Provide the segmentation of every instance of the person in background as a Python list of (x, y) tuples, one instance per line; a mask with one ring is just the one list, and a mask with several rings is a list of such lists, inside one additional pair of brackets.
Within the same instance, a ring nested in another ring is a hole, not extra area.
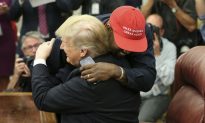
[(29, 31), (31, 32), (27, 32), (22, 38), (22, 46), (21, 48), (23, 52), (24, 56), (23, 58), (16, 58), (15, 64), (14, 73), (11, 78), (10, 82), (7, 88), (8, 91), (13, 89), (15, 90), (14, 88), (19, 91), (30, 92), (32, 91), (31, 86), (31, 73), (32, 63), (35, 57), (36, 51), (39, 45), (44, 42), (44, 40), (40, 33), (39, 33), (35, 31)]
[(169, 89), (170, 91), (170, 86), (172, 83), (174, 79), (174, 69), (176, 61), (176, 46), (167, 39), (163, 37), (164, 30), (163, 25), (163, 20), (160, 15), (156, 14), (150, 14), (145, 22), (149, 23), (153, 25), (153, 34), (154, 38), (153, 42), (154, 44), (153, 49), (154, 47), (154, 53), (156, 60), (156, 66), (157, 74), (155, 82), (151, 90), (145, 93), (146, 92), (141, 92), (142, 103), (140, 107), (139, 120), (139, 121), (150, 122), (157, 122), (158, 119), (162, 117), (163, 113), (167, 110), (170, 100)]
[[(21, 16), (22, 16), (22, 25), (20, 31), (20, 36), (19, 40), (21, 40), (21, 38), (26, 32), (33, 31), (39, 31), (45, 40), (49, 40), (55, 36), (54, 32), (56, 31), (56, 30), (67, 18), (68, 17), (72, 15), (73, 10), (77, 9), (82, 3), (83, 0), (77, 0), (74, 2), (71, 0), (43, 0), (41, 1), (39, 0), (35, 2), (35, 0), (12, 0), (12, 2), (9, 13), (8, 12), (10, 20), (18, 21)], [(22, 58), (23, 54), (21, 50), (21, 44), (19, 41), (17, 48), (17, 54), (19, 54)]]
[(9, 82), (9, 76), (13, 74), (14, 63), (15, 59), (15, 51), (16, 33), (13, 29), (12, 26), (12, 21), (9, 19), (8, 14), (10, 7), (12, 1), (10, 0), (0, 0), (0, 91), (6, 89), (7, 85)]
[[(35, 103), (40, 110), (42, 110), (54, 112), (61, 113), (61, 123), (89, 123), (93, 122), (98, 123), (124, 123), (128, 122), (133, 123), (137, 123), (138, 119), (136, 116), (138, 112), (139, 101), (139, 93), (135, 93), (135, 92), (128, 89), (124, 88), (118, 80), (112, 79), (107, 80), (94, 83), (88, 83), (85, 79), (81, 78), (79, 66), (85, 64), (91, 58), (90, 63), (97, 62), (108, 62), (119, 65), (122, 67), (129, 68), (129, 64), (127, 62), (124, 58), (119, 59), (115, 58), (109, 53), (110, 49), (108, 34), (106, 29), (102, 22), (96, 18), (92, 16), (88, 15), (83, 15), (79, 16), (73, 16), (67, 19), (59, 28), (56, 33), (62, 40), (61, 48), (63, 49), (66, 55), (66, 61), (72, 65), (76, 67), (69, 75), (63, 83), (55, 84), (59, 80), (55, 77), (51, 78), (46, 64), (46, 60), (50, 54), (54, 40), (46, 42), (39, 46), (36, 55), (34, 62), (32, 81), (33, 97)], [(146, 42), (142, 43), (146, 46)], [(120, 76), (124, 76), (122, 72)], [(144, 48), (141, 48), (142, 51)]]
[(146, 18), (149, 15), (155, 13), (159, 14), (163, 18), (164, 22), (164, 26), (165, 32), (163, 36), (175, 44), (177, 48), (177, 56), (178, 56), (187, 51), (191, 48), (197, 45), (198, 45), (200, 38), (198, 37), (197, 22), (197, 17), (195, 5), (195, 0), (147, 0), (147, 1), (141, 8), (142, 12)]

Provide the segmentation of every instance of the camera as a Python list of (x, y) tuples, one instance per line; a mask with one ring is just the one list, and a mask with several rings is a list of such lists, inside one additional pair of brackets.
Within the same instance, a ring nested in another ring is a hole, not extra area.
[(25, 57), (21, 58), (23, 59), (22, 63), (23, 61), (29, 68), (30, 69), (31, 69), (33, 64), (34, 58), (32, 57)]
[(160, 28), (154, 25), (150, 24), (150, 25), (152, 32), (153, 36), (152, 34), (152, 39), (155, 40), (154, 32), (157, 36), (157, 38), (159, 42), (160, 46), (160, 51), (162, 51), (163, 45), (161, 38), (160, 32)]
[[(25, 63), (31, 71), (33, 67), (33, 63), (34, 59), (33, 57), (22, 57), (23, 60), (18, 62), (21, 63)], [(23, 71), (23, 73), (24, 73), (24, 72)]]
[(22, 60), (23, 58), (23, 62), (27, 64), (27, 65), (31, 63), (33, 60), (33, 58), (31, 57), (23, 57)]

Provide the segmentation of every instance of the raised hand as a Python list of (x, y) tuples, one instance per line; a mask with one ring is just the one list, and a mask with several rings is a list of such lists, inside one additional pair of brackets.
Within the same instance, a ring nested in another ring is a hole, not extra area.
[(55, 38), (54, 38), (52, 39), (50, 40), (52, 41), (45, 42), (39, 46), (36, 52), (35, 60), (36, 59), (45, 59), (46, 60), (50, 54), (53, 46), (53, 44), (55, 40)]
[(7, 13), (9, 10), (9, 8), (6, 2), (0, 2), (0, 15)]

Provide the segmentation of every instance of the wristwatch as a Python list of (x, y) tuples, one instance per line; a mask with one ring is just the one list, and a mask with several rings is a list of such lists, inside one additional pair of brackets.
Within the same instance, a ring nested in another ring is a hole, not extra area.
[(171, 8), (172, 13), (175, 14), (176, 13), (178, 8)]

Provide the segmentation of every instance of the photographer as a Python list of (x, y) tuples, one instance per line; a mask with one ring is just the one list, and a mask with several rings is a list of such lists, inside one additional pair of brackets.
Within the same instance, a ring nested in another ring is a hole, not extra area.
[(152, 24), (153, 36), (154, 36), (153, 41), (154, 54), (156, 61), (156, 66), (157, 74), (155, 82), (151, 90), (145, 93), (143, 92), (139, 93), (141, 94), (142, 102), (140, 107), (139, 120), (139, 121), (150, 122), (157, 122), (158, 119), (162, 116), (164, 112), (166, 112), (168, 105), (170, 101), (169, 90), (172, 83), (174, 79), (174, 69), (176, 61), (176, 48), (174, 44), (172, 43), (167, 39), (162, 37), (162, 36), (164, 32), (163, 26), (163, 22), (162, 17), (156, 14), (154, 14), (149, 16), (148, 15), (147, 22), (148, 23)]
[(197, 23), (197, 17), (195, 4), (195, 0), (147, 0), (143, 6), (142, 4), (141, 10), (145, 17), (149, 16), (148, 15), (156, 13), (160, 15), (163, 19), (165, 32), (163, 36), (169, 40), (174, 43), (177, 48), (177, 56), (178, 56), (187, 51), (191, 48), (195, 46), (197, 46), (201, 38), (199, 34), (198, 36)]
[(29, 31), (31, 32), (27, 32), (22, 38), (22, 46), (21, 48), (23, 52), (24, 56), (24, 58), (17, 58), (15, 62), (14, 74), (13, 75), (11, 81), (10, 80), (8, 87), (6, 88), (10, 90), (16, 86), (20, 87), (20, 91), (24, 91), (28, 92), (32, 91), (31, 88), (31, 69), (32, 63), (36, 53), (36, 51), (39, 45), (44, 42), (44, 40), (39, 33), (34, 31)]

